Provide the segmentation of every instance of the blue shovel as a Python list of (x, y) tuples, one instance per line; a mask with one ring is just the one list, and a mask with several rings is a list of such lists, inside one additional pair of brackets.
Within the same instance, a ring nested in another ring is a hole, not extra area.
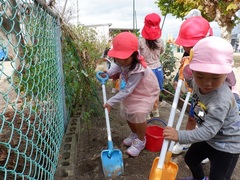
[[(101, 152), (101, 157), (103, 170), (105, 177), (116, 177), (122, 174), (123, 174), (124, 170), (123, 163), (122, 153), (121, 151), (117, 149), (113, 149), (113, 145), (110, 128), (109, 116), (107, 108), (105, 108), (105, 114), (107, 130), (108, 140), (108, 149)], [(103, 72), (100, 71), (96, 73), (96, 75), (97, 79), (101, 82), (102, 86), (103, 94), (104, 105), (105, 104), (107, 100), (106, 96), (106, 92), (105, 85), (108, 79), (108, 75)], [(102, 76), (100, 76), (104, 74), (105, 75), (104, 79)]]

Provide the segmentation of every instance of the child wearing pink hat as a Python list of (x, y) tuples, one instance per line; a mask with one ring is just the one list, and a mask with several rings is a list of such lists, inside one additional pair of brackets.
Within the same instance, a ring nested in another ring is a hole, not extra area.
[[(200, 40), (206, 37), (211, 36), (212, 36), (212, 29), (210, 26), (209, 22), (204, 18), (200, 16), (192, 16), (194, 17), (190, 17), (182, 23), (181, 28), (180, 26), (179, 34), (175, 42), (176, 44), (181, 45), (184, 49), (185, 52), (183, 56), (183, 60), (186, 56), (189, 56), (190, 51), (193, 46)], [(194, 118), (193, 108), (191, 104), (188, 120), (186, 127), (186, 130), (191, 130), (195, 128), (196, 126), (196, 122)], [(191, 144), (182, 144), (176, 143), (176, 144), (173, 148), (173, 154), (179, 154), (187, 151), (190, 145)], [(176, 76), (174, 79), (174, 86), (178, 85), (177, 84), (178, 78), (178, 72)], [(208, 160), (207, 159), (202, 162), (204, 163), (208, 162)]]
[[(163, 89), (164, 76), (162, 66), (160, 60), (160, 56), (164, 51), (164, 43), (162, 39), (160, 38), (162, 33), (160, 27), (160, 25), (161, 19), (159, 15), (155, 13), (152, 13), (145, 16), (145, 24), (142, 30), (142, 34), (143, 38), (139, 39), (139, 49), (140, 53), (144, 58), (145, 59), (147, 64), (152, 70), (156, 76), (158, 80), (158, 84), (160, 88), (161, 92), (164, 88)], [(157, 96), (157, 98), (154, 105), (153, 112), (152, 110), (153, 117), (159, 117), (159, 108), (158, 110), (159, 103), (159, 99)], [(151, 119), (150, 114), (147, 117), (147, 119)]]
[(208, 158), (210, 162), (210, 167), (209, 180), (219, 180), (223, 179), (230, 180), (234, 169), (238, 160), (240, 151), (240, 119), (235, 99), (230, 87), (235, 86), (236, 80), (232, 70), (233, 54), (233, 48), (229, 42), (219, 37), (205, 37), (195, 45), (191, 51), (190, 55), (191, 59), (190, 64), (184, 68), (184, 75), (185, 79), (193, 90), (193, 97), (194, 117), (199, 127), (192, 130), (181, 130), (177, 131), (171, 127), (166, 127), (163, 132), (164, 139), (171, 140), (181, 143), (191, 144), (185, 156), (185, 161), (192, 173), (193, 177), (182, 179), (183, 180), (203, 180), (208, 179), (204, 174), (201, 162), (203, 159)]
[(122, 32), (116, 36), (113, 40), (113, 48), (109, 50), (108, 55), (109, 57), (113, 57), (115, 62), (119, 66), (109, 69), (107, 72), (110, 78), (120, 73), (120, 91), (114, 96), (109, 99), (104, 106), (110, 112), (111, 107), (120, 102), (121, 103), (120, 116), (126, 120), (131, 130), (130, 136), (123, 140), (124, 145), (131, 146), (127, 149), (127, 153), (132, 156), (138, 156), (141, 151), (145, 148), (146, 141), (145, 132), (147, 127), (146, 116), (153, 108), (154, 103), (156, 99), (159, 95), (159, 89), (156, 77), (149, 67), (147, 67), (145, 60), (139, 55), (138, 48), (138, 41), (137, 37), (133, 34), (129, 32)]

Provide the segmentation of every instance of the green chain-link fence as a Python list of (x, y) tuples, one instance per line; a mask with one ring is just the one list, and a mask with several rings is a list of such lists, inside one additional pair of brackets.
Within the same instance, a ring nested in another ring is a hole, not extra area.
[(44, 179), (49, 180), (54, 179), (54, 175), (57, 165), (59, 151), (67, 122), (64, 99), (63, 78), (61, 55), (60, 32), (59, 18), (49, 11), (43, 8), (42, 3), (38, 0), (0, 0), (0, 179)]

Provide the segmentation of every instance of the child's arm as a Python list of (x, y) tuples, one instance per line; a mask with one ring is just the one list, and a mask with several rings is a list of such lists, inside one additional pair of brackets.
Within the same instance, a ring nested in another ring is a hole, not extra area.
[(119, 79), (115, 77), (120, 75), (119, 74), (121, 73), (121, 68), (117, 65), (113, 66), (111, 66), (111, 68), (106, 71), (106, 72), (111, 80), (112, 78)]

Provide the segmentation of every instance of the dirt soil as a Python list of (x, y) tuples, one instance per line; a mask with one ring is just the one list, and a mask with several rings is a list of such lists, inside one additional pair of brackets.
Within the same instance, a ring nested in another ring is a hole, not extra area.
[[(101, 158), (101, 152), (104, 150), (108, 150), (107, 143), (107, 134), (106, 127), (105, 118), (94, 117), (92, 121), (92, 126), (88, 133), (86, 129), (80, 134), (80, 141), (78, 147), (78, 153), (76, 170), (77, 174), (76, 179), (79, 180), (98, 180), (111, 179), (109, 178), (105, 178), (103, 172)], [(138, 157), (130, 157), (126, 152), (127, 147), (122, 144), (123, 139), (129, 136), (130, 130), (125, 120), (122, 119), (119, 114), (119, 107), (115, 107), (110, 113), (110, 121), (111, 133), (114, 146), (114, 149), (118, 149), (122, 152), (123, 156), (124, 170), (124, 174), (114, 179), (121, 180), (146, 180), (149, 178), (151, 167), (155, 158), (161, 154), (158, 152), (151, 152), (145, 149), (142, 151)], [(177, 179), (191, 176), (191, 173), (184, 161), (184, 153), (179, 155), (173, 155), (172, 161), (178, 164), (179, 170), (177, 175)], [(159, 108), (160, 110), (160, 118), (167, 123), (171, 107), (171, 102)], [(240, 180), (240, 163), (239, 160), (231, 180)], [(208, 163), (203, 165), (206, 174), (207, 176), (209, 172), (209, 168), (210, 164)], [(187, 121), (187, 116), (185, 115), (181, 128), (184, 129)], [(107, 87), (107, 99), (114, 95), (110, 93), (110, 89), (111, 88)], [(179, 116), (179, 110), (175, 117), (175, 122)], [(102, 98), (101, 91), (99, 97), (101, 100)]]

